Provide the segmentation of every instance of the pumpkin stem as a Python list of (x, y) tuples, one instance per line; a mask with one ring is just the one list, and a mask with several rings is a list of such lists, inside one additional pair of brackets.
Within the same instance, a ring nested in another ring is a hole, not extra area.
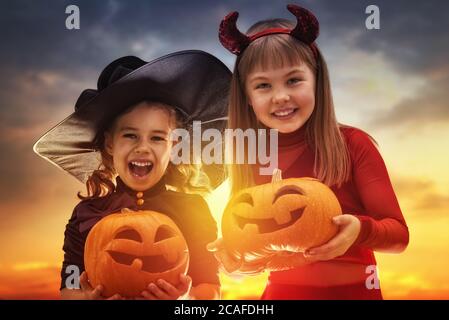
[(280, 169), (276, 168), (273, 171), (272, 175), (272, 179), (271, 183), (273, 183), (280, 182), (282, 179), (282, 171)]

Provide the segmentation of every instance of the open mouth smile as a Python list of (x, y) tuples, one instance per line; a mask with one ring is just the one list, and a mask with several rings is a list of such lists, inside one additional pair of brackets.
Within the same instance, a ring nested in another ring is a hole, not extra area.
[(153, 162), (148, 160), (142, 161), (144, 160), (133, 160), (128, 163), (128, 167), (132, 175), (137, 178), (143, 178), (147, 176), (151, 171), (153, 167)]
[(284, 108), (286, 109), (281, 109), (271, 113), (271, 117), (272, 116), (278, 119), (285, 120), (283, 119), (288, 119), (292, 117), (298, 112), (299, 108)]

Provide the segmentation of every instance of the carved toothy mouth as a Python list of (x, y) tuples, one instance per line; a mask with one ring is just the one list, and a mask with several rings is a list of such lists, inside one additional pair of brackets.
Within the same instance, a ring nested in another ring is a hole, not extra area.
[(256, 225), (259, 234), (274, 232), (288, 227), (294, 224), (303, 214), (305, 207), (291, 211), (290, 212), (290, 218), (288, 222), (284, 223), (278, 223), (275, 218), (262, 219), (246, 218), (239, 216), (234, 213), (233, 214), (235, 220), (240, 229), (244, 229), (246, 225)]
[(111, 250), (106, 251), (115, 262), (119, 264), (125, 265), (132, 266), (143, 271), (151, 273), (160, 273), (172, 269), (178, 265), (180, 260), (181, 254), (177, 253), (175, 257), (166, 257), (165, 255), (145, 256), (137, 256)]

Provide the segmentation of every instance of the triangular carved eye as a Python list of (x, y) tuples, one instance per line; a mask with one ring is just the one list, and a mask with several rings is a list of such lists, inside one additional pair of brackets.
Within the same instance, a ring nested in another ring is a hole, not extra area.
[(304, 195), (306, 194), (303, 189), (299, 188), (298, 186), (292, 185), (286, 185), (288, 186), (284, 186), (277, 191), (274, 198), (272, 203), (274, 204), (276, 201), (276, 200), (285, 195), (292, 195), (290, 194), (299, 195)]
[(234, 200), (234, 205), (236, 205), (242, 203), (246, 203), (252, 206), (254, 206), (253, 200), (251, 195), (248, 193), (244, 193), (240, 195)]
[(136, 230), (130, 228), (126, 228), (128, 229), (123, 230), (116, 234), (117, 235), (113, 238), (116, 239), (125, 239), (134, 241), (138, 242), (142, 242), (142, 239), (140, 235)]
[(170, 227), (167, 225), (160, 225), (157, 231), (154, 242), (158, 242), (176, 236), (176, 232)]

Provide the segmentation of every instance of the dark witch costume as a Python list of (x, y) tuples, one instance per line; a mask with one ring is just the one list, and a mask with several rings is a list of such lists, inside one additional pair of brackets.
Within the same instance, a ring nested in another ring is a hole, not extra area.
[[(205, 201), (201, 196), (188, 194), (167, 190), (163, 179), (150, 189), (143, 192), (143, 197), (137, 198), (137, 192), (126, 186), (118, 176), (116, 191), (109, 196), (92, 200), (81, 201), (75, 208), (73, 214), (66, 227), (64, 245), (64, 259), (61, 274), (61, 289), (66, 286), (65, 281), (69, 275), (65, 271), (69, 265), (75, 265), (80, 268), (80, 272), (84, 270), (84, 245), (90, 229), (102, 218), (110, 214), (118, 212), (125, 208), (135, 211), (140, 210), (151, 210), (165, 214), (175, 222), (182, 232), (188, 245), (190, 258), (188, 274), (192, 279), (192, 286), (203, 283), (219, 284), (218, 271), (218, 262), (206, 248), (207, 244), (215, 240), (217, 235), (217, 228), (214, 220)], [(142, 206), (138, 204), (137, 199), (144, 199)]]
[[(99, 167), (101, 161), (99, 139), (111, 121), (129, 107), (143, 101), (157, 101), (172, 106), (182, 114), (187, 125), (195, 120), (202, 121), (202, 128), (217, 128), (221, 130), (225, 127), (227, 103), (231, 72), (221, 61), (206, 52), (191, 50), (173, 53), (150, 62), (131, 56), (123, 57), (114, 61), (103, 70), (98, 80), (97, 90), (88, 89), (83, 91), (75, 105), (75, 112), (49, 131), (35, 143), (34, 149), (39, 155), (72, 175), (82, 182), (86, 182), (90, 174)], [(167, 215), (179, 226), (189, 246), (190, 261), (188, 273), (191, 277), (194, 286), (200, 283), (219, 284), (218, 273), (218, 263), (213, 256), (206, 248), (207, 243), (214, 241), (217, 235), (217, 226), (203, 197), (167, 190), (164, 177), (151, 188), (143, 192), (143, 196), (127, 186), (117, 176), (115, 192), (105, 197), (83, 200), (76, 206), (66, 227), (64, 243), (64, 258), (61, 274), (61, 289), (66, 287), (67, 266), (74, 265), (84, 272), (84, 246), (87, 235), (94, 224), (107, 215), (118, 212), (125, 208), (132, 210), (153, 210)], [(217, 186), (224, 178), (222, 165), (213, 164), (206, 166), (205, 171), (213, 186)]]

